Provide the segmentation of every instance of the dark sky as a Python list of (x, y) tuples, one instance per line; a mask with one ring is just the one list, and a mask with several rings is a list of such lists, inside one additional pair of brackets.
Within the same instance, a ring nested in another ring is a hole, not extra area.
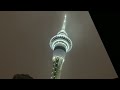
[[(11, 11), (1, 12), (3, 11), (0, 12), (0, 78), (12, 78), (14, 74), (28, 74), (34, 78), (47, 79), (51, 78), (52, 64), (52, 51), (49, 46), (49, 41), (61, 28), (63, 20), (64, 14), (66, 12), (55, 11), (50, 12), (52, 11), (47, 12), (41, 11), (37, 12), (33, 11), (17, 11), (19, 12)], [(66, 30), (69, 36), (73, 42), (73, 46), (72, 50), (68, 53), (67, 54), (65, 62), (63, 65), (62, 75), (61, 78), (66, 79), (86, 79), (84, 78), (91, 79), (97, 78), (99, 79), (116, 78), (117, 76), (112, 64), (108, 56), (99, 36), (91, 18), (88, 12), (87, 11), (83, 11), (79, 12), (71, 11), (72, 12), (67, 12), (67, 23)]]

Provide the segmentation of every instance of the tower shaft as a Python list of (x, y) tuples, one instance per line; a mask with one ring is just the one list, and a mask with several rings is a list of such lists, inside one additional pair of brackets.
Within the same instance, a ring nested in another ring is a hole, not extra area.
[(53, 63), (52, 76), (51, 78), (54, 79), (60, 79), (61, 73), (63, 62), (62, 58), (58, 57), (54, 57), (53, 59)]

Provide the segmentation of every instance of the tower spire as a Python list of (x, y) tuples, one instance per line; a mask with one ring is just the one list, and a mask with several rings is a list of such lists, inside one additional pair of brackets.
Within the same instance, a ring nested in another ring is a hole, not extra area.
[(63, 24), (61, 30), (56, 34), (63, 34), (67, 35), (66, 30), (65, 32), (66, 26), (66, 21), (67, 15), (65, 13), (64, 18)]
[(67, 17), (65, 13), (64, 17), (63, 26), (62, 25), (62, 30), (65, 30), (66, 24), (66, 19)]

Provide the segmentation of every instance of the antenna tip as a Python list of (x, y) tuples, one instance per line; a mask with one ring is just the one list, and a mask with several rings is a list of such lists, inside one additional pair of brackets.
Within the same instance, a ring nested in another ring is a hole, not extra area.
[(66, 18), (66, 13), (65, 16)]

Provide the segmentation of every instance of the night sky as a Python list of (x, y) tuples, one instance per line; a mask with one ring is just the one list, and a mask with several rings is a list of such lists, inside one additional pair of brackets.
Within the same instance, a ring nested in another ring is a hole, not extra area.
[[(34, 78), (37, 79), (48, 79), (51, 77), (52, 65), (52, 58), (53, 52), (49, 46), (49, 42), (52, 37), (61, 29), (64, 17), (65, 12), (59, 11), (50, 11), (46, 12), (42, 11), (16, 11), (18, 12), (12, 11), (8, 11), (4, 12), (0, 11), (0, 78), (8, 78), (8, 79), (12, 78), (14, 74), (28, 74)], [(71, 39), (73, 43), (73, 47), (71, 51), (67, 54), (65, 62), (63, 65), (62, 74), (61, 78), (64, 79), (110, 79), (118, 77), (111, 62), (109, 57), (99, 36), (92, 20), (88, 12), (86, 11), (81, 11), (77, 12), (73, 11), (69, 12), (68, 10), (67, 15), (67, 22), (66, 31)]]

